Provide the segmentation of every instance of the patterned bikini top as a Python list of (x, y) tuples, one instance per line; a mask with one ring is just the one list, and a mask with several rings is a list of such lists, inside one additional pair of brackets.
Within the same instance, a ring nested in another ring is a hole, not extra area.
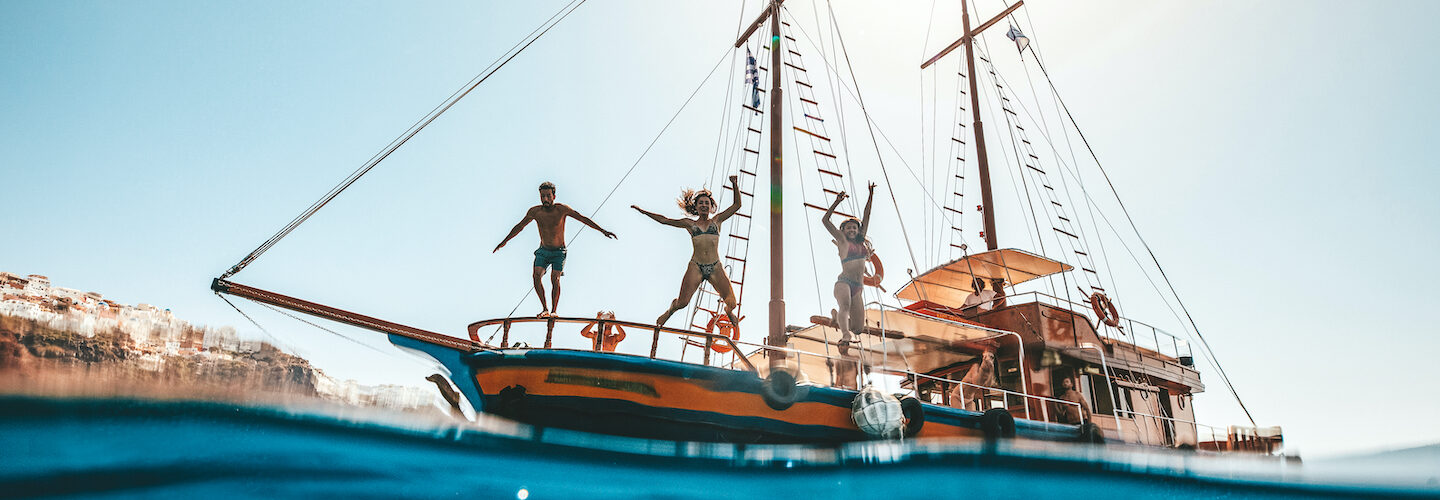
[(709, 226), (704, 229), (692, 225), (689, 229), (692, 238), (702, 235), (719, 235), (718, 226), (713, 221)]

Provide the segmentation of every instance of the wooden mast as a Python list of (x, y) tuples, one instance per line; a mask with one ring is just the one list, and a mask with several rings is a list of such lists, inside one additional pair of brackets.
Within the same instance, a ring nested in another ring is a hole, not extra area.
[[(779, 10), (783, 0), (773, 0), (735, 43), (736, 48), (742, 47), (746, 41), (768, 18), (771, 26), (770, 61), (769, 73), (773, 84), (769, 92), (770, 134), (770, 290), (768, 333), (765, 344), (781, 348), (786, 345), (783, 261), (783, 137), (780, 132), (782, 128), (783, 98), (781, 84), (781, 40)], [(785, 351), (771, 350), (766, 353), (772, 368), (782, 365), (787, 357)]]
[(979, 100), (974, 58), (974, 36), (993, 25), (1001, 19), (1023, 5), (1023, 0), (1016, 3), (972, 31), (970, 25), (967, 1), (962, 0), (962, 22), (964, 33), (962, 37), (922, 64), (921, 69), (926, 68), (959, 46), (964, 45), (966, 49), (967, 78), (968, 82), (973, 124), (973, 136), (975, 140), (981, 189), (985, 238), (988, 250), (998, 249), (990, 174), (982, 120), (980, 116)]

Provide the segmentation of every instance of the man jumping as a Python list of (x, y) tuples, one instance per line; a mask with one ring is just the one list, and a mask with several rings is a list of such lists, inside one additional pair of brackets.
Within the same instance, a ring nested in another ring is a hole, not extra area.
[[(534, 252), (533, 285), (542, 307), (539, 317), (554, 316), (554, 312), (558, 307), (560, 292), (560, 278), (563, 274), (563, 267), (566, 254), (564, 235), (566, 217), (571, 217), (613, 239), (617, 238), (615, 234), (602, 228), (588, 218), (564, 204), (555, 202), (556, 186), (550, 182), (544, 182), (539, 187), (540, 204), (529, 209), (524, 217), (497, 246), (492, 253), (497, 251), (518, 234), (532, 221), (536, 221), (540, 237), (540, 247)], [(552, 268), (551, 277), (552, 292), (548, 308), (542, 279), (547, 267)]]

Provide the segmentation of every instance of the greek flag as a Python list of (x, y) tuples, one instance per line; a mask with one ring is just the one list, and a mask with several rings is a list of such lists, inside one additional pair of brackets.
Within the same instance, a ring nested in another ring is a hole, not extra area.
[(1012, 25), (1007, 33), (1007, 37), (1016, 43), (1018, 49), (1021, 53), (1028, 46), (1029, 42), (1028, 37), (1025, 36), (1018, 27)]
[(761, 103), (759, 92), (759, 80), (758, 69), (756, 65), (756, 60), (747, 45), (746, 72), (745, 83), (750, 85), (751, 89), (751, 107), (758, 109)]

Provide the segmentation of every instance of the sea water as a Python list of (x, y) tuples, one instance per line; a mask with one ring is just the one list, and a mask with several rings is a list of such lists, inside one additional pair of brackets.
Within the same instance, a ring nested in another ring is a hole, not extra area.
[(838, 446), (781, 446), (675, 442), (612, 437), (554, 429), (540, 429), (484, 416), (474, 423), (423, 415), (311, 405), (266, 405), (177, 400), (0, 396), (0, 497), (62, 496), (211, 498), (215, 497), (468, 498), (498, 499), (645, 498), (933, 499), (938, 498), (1357, 498), (1390, 497), (1440, 498), (1440, 487), (1422, 471), (1411, 480), (1376, 482), (1306, 473), (1306, 466), (1275, 458), (1229, 458), (1118, 447), (1089, 447), (1033, 443), (917, 440), (855, 443)]

